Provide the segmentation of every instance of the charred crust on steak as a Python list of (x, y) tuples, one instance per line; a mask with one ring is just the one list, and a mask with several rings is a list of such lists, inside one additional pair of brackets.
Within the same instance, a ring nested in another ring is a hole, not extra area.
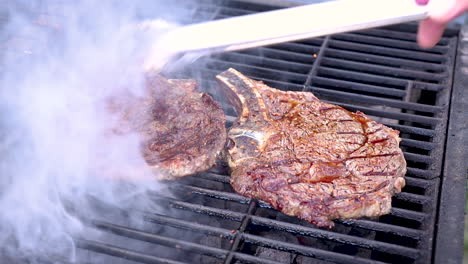
[(333, 227), (332, 219), (338, 219), (381, 216), (390, 212), (392, 195), (401, 191), (405, 184), (406, 163), (399, 145), (399, 132), (373, 121), (361, 112), (352, 113), (341, 107), (322, 102), (309, 92), (286, 92), (269, 87), (261, 82), (250, 79), (232, 68), (216, 76), (221, 89), (238, 114), (238, 119), (228, 131), (228, 146), (224, 155), (231, 169), (230, 183), (237, 192), (245, 196), (260, 199), (286, 214), (298, 217), (322, 227)]
[(197, 81), (189, 79), (167, 79), (159, 75), (147, 76), (145, 93), (142, 97), (130, 96), (123, 102), (117, 103), (113, 102), (111, 109), (119, 115), (119, 122), (113, 132), (122, 134), (131, 133), (139, 133), (141, 140), (141, 154), (157, 179), (162, 180), (173, 179), (204, 171), (214, 166), (225, 145), (226, 139), (225, 117), (224, 112), (209, 94), (197, 92)]

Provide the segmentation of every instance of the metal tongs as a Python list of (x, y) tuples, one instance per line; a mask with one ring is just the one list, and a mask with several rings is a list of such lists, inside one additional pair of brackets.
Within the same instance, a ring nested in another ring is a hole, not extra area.
[[(185, 56), (198, 56), (213, 53), (225, 52), (263, 46), (339, 33), (372, 28), (424, 19), (428, 16), (428, 9), (426, 5), (417, 4), (415, 0), (334, 0), (336, 1), (305, 5), (266, 12), (258, 13), (179, 27), (169, 31), (152, 47), (152, 54), (146, 59), (145, 70), (157, 70), (164, 66), (171, 58)], [(162, 53), (166, 55), (164, 61)]]

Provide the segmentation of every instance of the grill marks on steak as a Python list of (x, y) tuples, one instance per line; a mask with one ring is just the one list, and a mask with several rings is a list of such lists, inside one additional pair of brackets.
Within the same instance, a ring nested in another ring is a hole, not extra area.
[(399, 145), (399, 132), (372, 121), (362, 113), (352, 113), (338, 106), (321, 102), (310, 92), (286, 92), (271, 88), (261, 82), (251, 80), (232, 68), (216, 76), (221, 87), (239, 115), (238, 119), (228, 131), (228, 144), (226, 157), (231, 169), (231, 183), (236, 192), (246, 196), (264, 200), (283, 213), (304, 219), (321, 227), (333, 227), (332, 219), (343, 218), (372, 217), (389, 213), (391, 206), (391, 198), (394, 193), (398, 193), (405, 184), (406, 163)]
[(141, 138), (141, 153), (157, 178), (163, 180), (177, 178), (204, 171), (212, 167), (215, 163), (224, 146), (226, 138), (225, 117), (222, 109), (209, 94), (196, 92), (197, 84), (195, 80), (167, 79), (158, 75), (147, 78), (147, 90), (143, 97), (128, 97), (123, 104), (114, 104), (121, 116), (119, 125), (113, 132), (120, 133), (138, 133)]

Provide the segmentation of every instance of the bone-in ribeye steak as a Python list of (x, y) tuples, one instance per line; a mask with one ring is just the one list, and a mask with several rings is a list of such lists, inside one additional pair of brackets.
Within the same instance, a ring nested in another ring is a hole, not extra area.
[(399, 145), (399, 132), (371, 120), (362, 113), (352, 113), (338, 106), (322, 102), (309, 92), (286, 92), (271, 88), (261, 82), (250, 79), (232, 68), (217, 76), (217, 81), (240, 117), (229, 130), (226, 157), (231, 169), (231, 184), (236, 192), (246, 196), (260, 199), (286, 214), (304, 219), (321, 227), (333, 227), (332, 219), (339, 219), (377, 216), (390, 213), (392, 195), (401, 191), (405, 184), (406, 163)]
[(175, 79), (167, 79), (159, 75), (155, 75), (147, 78), (147, 92), (141, 97), (127, 97), (123, 103), (113, 102), (113, 109), (118, 109), (121, 121), (114, 132), (119, 133), (138, 132), (142, 137), (141, 150), (144, 158), (153, 171), (157, 179), (164, 180), (177, 178), (207, 170), (214, 165), (226, 142), (225, 116), (223, 110), (209, 94), (196, 92), (197, 84), (195, 80)]

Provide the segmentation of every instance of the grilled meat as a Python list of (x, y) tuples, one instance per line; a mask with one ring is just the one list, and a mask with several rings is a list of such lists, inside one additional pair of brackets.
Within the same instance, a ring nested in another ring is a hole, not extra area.
[(229, 130), (226, 157), (232, 172), (230, 181), (235, 191), (245, 196), (261, 199), (287, 215), (296, 216), (322, 227), (333, 227), (332, 219), (340, 219), (379, 216), (390, 212), (392, 194), (400, 192), (405, 183), (406, 163), (399, 145), (399, 132), (371, 120), (362, 113), (352, 113), (338, 106), (322, 102), (309, 92), (286, 92), (271, 88), (261, 82), (250, 79), (232, 68), (216, 76), (220, 86), (239, 115), (238, 119)]
[(224, 146), (226, 139), (225, 118), (223, 110), (213, 99), (209, 94), (196, 92), (197, 84), (195, 80), (167, 79), (159, 75), (155, 75), (147, 78), (147, 93), (142, 97), (127, 97), (123, 103), (113, 102), (113, 110), (117, 109), (120, 114), (119, 123), (114, 130), (115, 133), (139, 133), (142, 139), (141, 150), (143, 156), (147, 163), (152, 169), (157, 179), (164, 180), (173, 179), (204, 171), (212, 167), (215, 163)]

